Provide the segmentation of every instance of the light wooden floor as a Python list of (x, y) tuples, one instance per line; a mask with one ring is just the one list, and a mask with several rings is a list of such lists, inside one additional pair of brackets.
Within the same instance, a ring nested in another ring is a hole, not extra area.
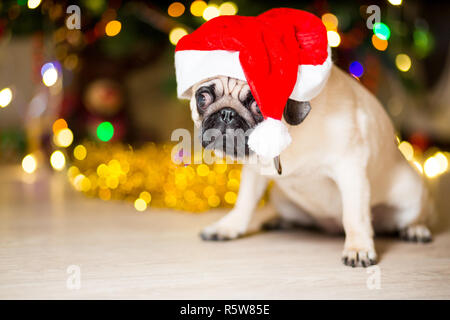
[[(74, 193), (65, 185), (63, 177), (41, 177), (28, 184), (20, 182), (14, 169), (2, 170), (0, 178), (0, 298), (5, 299), (85, 299), (104, 298), (168, 299), (301, 299), (305, 298), (380, 299), (450, 298), (450, 233), (445, 223), (440, 223), (441, 231), (436, 235), (433, 243), (426, 245), (403, 243), (395, 239), (381, 238), (375, 241), (381, 260), (379, 266), (381, 289), (367, 289), (367, 280), (371, 276), (366, 269), (345, 267), (339, 262), (344, 239), (304, 230), (262, 233), (231, 242), (203, 242), (198, 236), (199, 230), (221, 216), (223, 212), (196, 214), (155, 210), (139, 213), (129, 204), (89, 199)], [(81, 288), (77, 290), (66, 289), (67, 267), (75, 264), (81, 269)], [(450, 182), (441, 183), (440, 189), (450, 191)], [(450, 208), (447, 197), (442, 197), (445, 208)]]

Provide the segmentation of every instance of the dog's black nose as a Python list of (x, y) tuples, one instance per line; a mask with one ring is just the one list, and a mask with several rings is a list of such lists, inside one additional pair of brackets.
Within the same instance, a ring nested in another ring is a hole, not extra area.
[(223, 108), (220, 112), (220, 117), (223, 122), (227, 124), (231, 123), (235, 118), (236, 114), (236, 112), (234, 109), (227, 107), (228, 108)]

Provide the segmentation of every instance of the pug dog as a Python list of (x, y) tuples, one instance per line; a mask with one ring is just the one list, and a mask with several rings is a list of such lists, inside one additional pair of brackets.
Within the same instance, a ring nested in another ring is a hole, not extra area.
[[(312, 226), (331, 232), (344, 232), (346, 237), (341, 259), (345, 265), (366, 267), (377, 263), (377, 256), (374, 245), (374, 232), (399, 232), (402, 239), (417, 242), (430, 242), (431, 234), (426, 224), (430, 213), (428, 193), (421, 175), (409, 164), (399, 151), (393, 126), (387, 114), (377, 99), (356, 80), (334, 65), (327, 83), (319, 95), (310, 101), (300, 102), (289, 100), (285, 108), (283, 119), (288, 126), (293, 141), (274, 162), (260, 161), (245, 161), (242, 169), (240, 189), (235, 206), (228, 214), (202, 231), (200, 236), (205, 240), (231, 240), (245, 235), (253, 213), (270, 180), (275, 181), (270, 193), (270, 202), (280, 217), (268, 223), (273, 227), (288, 225)], [(204, 147), (214, 149), (232, 157), (250, 159), (255, 156), (246, 144), (248, 139), (246, 133), (262, 121), (263, 117), (247, 83), (241, 80), (220, 76), (197, 83), (192, 89), (190, 103), (193, 120), (201, 129)], [(232, 135), (243, 143), (245, 148), (240, 151), (226, 146), (227, 137)], [(221, 132), (223, 137), (212, 139), (204, 137), (210, 128)], [(235, 134), (234, 130), (240, 130), (244, 133)]]

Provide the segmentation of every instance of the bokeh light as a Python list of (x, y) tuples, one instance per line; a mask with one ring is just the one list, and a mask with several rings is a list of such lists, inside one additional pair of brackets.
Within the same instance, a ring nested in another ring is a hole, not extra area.
[(435, 158), (435, 157), (431, 157), (427, 159), (424, 164), (424, 172), (428, 178), (433, 178), (439, 175), (440, 173), (440, 167), (438, 159)]
[(229, 191), (230, 192), (226, 192), (224, 196), (225, 201), (230, 204), (234, 204), (236, 202), (237, 198), (237, 194), (235, 192)]
[(185, 7), (182, 3), (178, 2), (173, 2), (175, 3), (170, 4), (168, 8), (168, 12), (169, 16), (173, 17), (177, 17), (181, 16), (184, 12), (185, 11)]
[(106, 35), (111, 37), (115, 36), (120, 33), (122, 26), (121, 22), (116, 20), (111, 20), (113, 21), (108, 22), (105, 28), (105, 31)]
[(64, 169), (66, 161), (65, 158), (64, 154), (61, 151), (57, 150), (52, 153), (50, 159), (50, 163), (53, 169), (60, 171)]
[(58, 131), (54, 136), (54, 143), (59, 147), (66, 147), (70, 146), (73, 141), (73, 135), (72, 131), (68, 128), (64, 128), (64, 129)]
[(389, 40), (391, 32), (390, 31), (389, 27), (385, 24), (381, 22), (378, 22), (374, 24), (373, 29), (374, 34), (379, 38), (383, 40)]
[(206, 2), (200, 0), (196, 0), (191, 4), (190, 9), (191, 13), (195, 16), (200, 17), (202, 16), (204, 11), (207, 7), (207, 6)]
[(106, 142), (110, 140), (113, 137), (114, 133), (114, 128), (113, 126), (110, 122), (106, 121), (101, 123), (100, 123), (97, 128), (97, 136), (99, 139), (100, 140)]
[(214, 4), (211, 4), (207, 6), (207, 8), (203, 11), (203, 15), (202, 15), (205, 20), (208, 21), (220, 15), (219, 7), (218, 6)]
[(75, 158), (80, 161), (85, 159), (87, 155), (87, 150), (85, 146), (83, 145), (78, 145), (74, 148), (73, 153)]
[(421, 174), (423, 174), (423, 168), (421, 164), (417, 161), (414, 161), (412, 162), (417, 171)]
[(38, 7), (40, 5), (41, 1), (42, 0), (28, 0), (27, 5), (29, 9), (34, 9)]
[(372, 37), (372, 43), (375, 48), (380, 51), (384, 51), (387, 49), (388, 45), (388, 42), (389, 41), (380, 39), (377, 35), (373, 34)]
[(63, 119), (62, 118), (58, 119), (53, 123), (52, 128), (54, 134), (58, 134), (56, 133), (63, 129), (68, 128), (67, 122)]
[(341, 40), (339, 35), (336, 31), (330, 30), (332, 31), (327, 31), (328, 44), (332, 47), (338, 47), (340, 43)]
[(436, 177), (444, 173), (448, 170), (448, 160), (446, 156), (441, 152), (437, 152), (432, 156), (430, 157), (425, 161), (423, 169), (427, 177), (432, 178)]
[(398, 54), (396, 57), (395, 62), (398, 69), (403, 72), (407, 72), (411, 67), (411, 60), (409, 56), (408, 55), (401, 53), (403, 54)]
[(139, 198), (144, 200), (147, 203), (145, 204), (149, 204), (150, 203), (152, 198), (150, 193), (146, 191), (144, 191), (140, 193)]
[(322, 21), (328, 31), (332, 30), (336, 31), (338, 27), (338, 19), (335, 15), (330, 13), (325, 13), (327, 14), (322, 15)]
[(22, 161), (22, 167), (25, 172), (30, 174), (34, 172), (36, 170), (37, 166), (37, 161), (34, 155), (30, 154), (24, 157)]
[(10, 88), (5, 88), (0, 91), (0, 107), (3, 108), (4, 108), (9, 105), (12, 100), (13, 96), (12, 91)]
[(146, 210), (147, 209), (147, 205), (146, 201), (140, 198), (139, 198), (135, 200), (134, 205), (135, 209), (138, 211), (142, 212)]
[(402, 4), (402, 0), (388, 0), (389, 3), (393, 5), (397, 6)]
[(44, 84), (48, 87), (52, 86), (57, 82), (58, 78), (58, 71), (53, 63), (45, 63), (41, 69), (42, 80)]
[(174, 45), (176, 45), (181, 38), (188, 34), (186, 30), (184, 28), (178, 27), (173, 29), (172, 29), (169, 34), (169, 38), (170, 42)]
[(362, 76), (364, 72), (364, 68), (363, 68), (362, 64), (357, 61), (353, 61), (350, 65), (349, 67), (349, 71), (353, 76), (358, 77), (358, 78)]
[(414, 149), (412, 145), (407, 141), (402, 141), (398, 146), (399, 149), (404, 156), (408, 161), (411, 161), (413, 159), (414, 153)]
[(237, 14), (238, 9), (236, 4), (232, 2), (223, 2), (219, 7), (219, 14), (222, 15), (233, 15)]

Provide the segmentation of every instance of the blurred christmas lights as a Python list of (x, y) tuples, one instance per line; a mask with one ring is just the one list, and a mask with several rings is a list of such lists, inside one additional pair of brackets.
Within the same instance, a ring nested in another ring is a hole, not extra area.
[(168, 6), (168, 12), (169, 16), (173, 17), (177, 17), (181, 16), (184, 12), (185, 11), (185, 7), (182, 3), (178, 2), (174, 2)]
[(232, 2), (223, 2), (219, 7), (219, 14), (222, 15), (233, 15), (237, 14), (238, 9), (236, 4)]
[(402, 141), (398, 146), (398, 147), (405, 158), (409, 161), (413, 160), (414, 153), (414, 149), (411, 144), (407, 141)]
[(357, 61), (355, 61), (351, 63), (349, 67), (349, 72), (354, 76), (358, 78), (359, 78), (363, 75), (364, 71), (362, 64)]
[(388, 46), (388, 42), (387, 40), (383, 40), (379, 38), (376, 34), (373, 34), (371, 39), (372, 41), (373, 46), (378, 50), (380, 51), (384, 51), (386, 50)]
[(41, 69), (42, 80), (44, 84), (48, 87), (52, 86), (57, 82), (58, 78), (58, 71), (56, 67), (53, 63), (45, 63)]
[(409, 56), (405, 54), (398, 54), (396, 57), (395, 62), (398, 69), (403, 72), (407, 72), (411, 67), (411, 60)]
[(172, 29), (169, 34), (169, 38), (170, 42), (174, 45), (176, 45), (181, 38), (188, 34), (186, 30), (184, 28), (178, 27), (173, 29)]
[(97, 136), (99, 139), (100, 140), (106, 142), (110, 140), (113, 137), (114, 133), (114, 128), (112, 124), (110, 122), (106, 121), (101, 123), (100, 123), (97, 128)]
[(202, 15), (204, 20), (208, 21), (220, 15), (219, 7), (217, 5), (213, 4), (209, 4), (206, 9), (205, 8)]
[(42, 0), (28, 0), (27, 5), (29, 9), (34, 9), (38, 7), (40, 5), (41, 1)]
[(12, 100), (13, 96), (12, 91), (10, 88), (5, 88), (0, 91), (0, 107), (3, 108), (4, 108), (9, 105)]
[(65, 158), (64, 154), (61, 151), (57, 150), (52, 153), (50, 159), (50, 163), (53, 169), (60, 171), (64, 169), (66, 161)]
[(322, 15), (322, 21), (328, 31), (336, 31), (338, 27), (338, 19), (334, 14), (330, 13), (325, 13), (327, 14)]
[(135, 206), (136, 210), (141, 212), (146, 210), (147, 209), (147, 205), (146, 201), (140, 198), (137, 198), (134, 203), (134, 208)]
[(68, 128), (65, 128), (58, 131), (54, 134), (54, 142), (56, 146), (61, 147), (67, 147), (71, 145), (73, 141), (73, 135), (72, 131)]
[(339, 35), (336, 31), (330, 30), (332, 31), (327, 31), (328, 44), (332, 47), (338, 47), (340, 43), (341, 40)]
[(207, 7), (208, 6), (206, 2), (199, 0), (193, 1), (190, 7), (191, 14), (197, 17), (201, 17), (202, 16), (204, 11)]
[(110, 37), (112, 37), (117, 35), (120, 33), (122, 26), (121, 22), (116, 20), (112, 20), (106, 24), (105, 31), (106, 35)]
[(395, 6), (401, 5), (402, 4), (402, 0), (388, 0), (389, 3)]
[(37, 166), (37, 161), (34, 155), (33, 154), (29, 154), (25, 156), (22, 161), (22, 167), (25, 172), (30, 174), (34, 172), (36, 170)]
[(391, 33), (389, 28), (386, 24), (379, 22), (378, 22), (374, 24), (373, 31), (376, 36), (382, 40), (389, 40), (390, 36)]
[(75, 159), (79, 160), (83, 160), (85, 159), (87, 155), (87, 151), (85, 147), (82, 145), (78, 145), (74, 148), (73, 152)]

